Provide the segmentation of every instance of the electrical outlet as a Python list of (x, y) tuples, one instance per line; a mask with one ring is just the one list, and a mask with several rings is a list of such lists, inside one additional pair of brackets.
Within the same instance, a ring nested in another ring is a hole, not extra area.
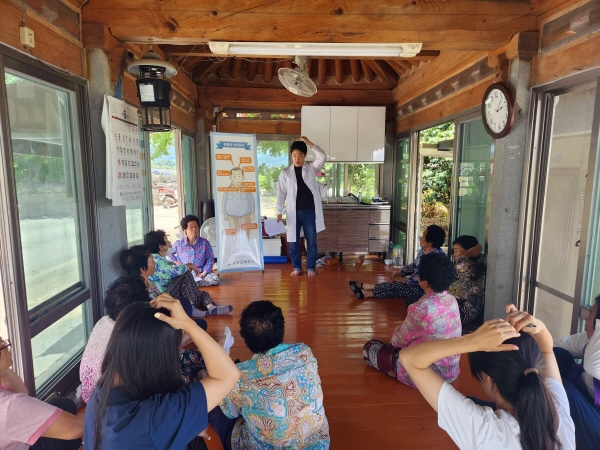
[(215, 132), (217, 131), (217, 129), (216, 125), (212, 125), (212, 131)]
[(20, 42), (24, 45), (33, 48), (35, 47), (35, 38), (34, 31), (24, 26), (20, 26), (19, 28)]
[(219, 112), (219, 107), (215, 106), (213, 108), (213, 112), (214, 114), (218, 114)]

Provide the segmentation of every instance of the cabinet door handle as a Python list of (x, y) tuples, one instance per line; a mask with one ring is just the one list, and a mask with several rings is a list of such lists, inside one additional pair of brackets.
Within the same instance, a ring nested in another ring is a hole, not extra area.
[(576, 247), (579, 247), (580, 245), (580, 240), (577, 240), (575, 244)]

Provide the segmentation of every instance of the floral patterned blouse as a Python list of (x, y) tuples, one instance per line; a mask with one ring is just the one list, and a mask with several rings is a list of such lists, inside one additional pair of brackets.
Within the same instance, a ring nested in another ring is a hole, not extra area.
[(233, 430), (231, 444), (234, 449), (262, 450), (267, 449), (308, 449), (315, 450), (328, 449), (330, 444), (329, 429), (323, 406), (323, 394), (316, 360), (310, 348), (302, 343), (296, 344), (281, 344), (263, 354), (256, 354), (249, 360), (238, 364), (241, 376), (236, 386), (221, 403), (221, 409), (228, 418), (240, 417)]
[[(408, 347), (428, 341), (456, 338), (461, 336), (462, 329), (458, 306), (455, 298), (447, 292), (437, 293), (427, 293), (417, 302), (409, 306), (405, 320), (394, 332), (390, 343), (395, 347), (400, 348)], [(442, 359), (432, 364), (431, 369), (447, 381), (452, 383), (460, 373), (459, 366), (460, 355), (454, 355)], [(411, 386), (416, 387), (398, 358), (397, 367), (397, 379), (402, 382)]]
[[(477, 317), (483, 308), (485, 296), (485, 275), (483, 271), (483, 254), (476, 258), (460, 257), (456, 263), (457, 280), (449, 287), (448, 292), (458, 300), (463, 324), (466, 324)], [(480, 277), (474, 280), (478, 271), (480, 271)]]
[(164, 257), (158, 254), (152, 254), (156, 264), (156, 272), (148, 278), (154, 283), (161, 293), (166, 291), (172, 279), (185, 273), (188, 270), (186, 265), (178, 265), (171, 262)]

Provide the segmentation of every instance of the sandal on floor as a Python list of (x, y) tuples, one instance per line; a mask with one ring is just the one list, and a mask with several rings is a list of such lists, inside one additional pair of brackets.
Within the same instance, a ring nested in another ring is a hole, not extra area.
[(349, 284), (350, 288), (358, 299), (364, 299), (364, 294), (361, 288), (362, 286), (362, 282), (360, 288), (357, 283), (354, 281), (350, 281)]

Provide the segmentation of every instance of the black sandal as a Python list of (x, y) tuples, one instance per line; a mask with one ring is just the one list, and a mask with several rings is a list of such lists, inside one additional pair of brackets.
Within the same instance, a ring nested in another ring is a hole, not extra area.
[(351, 281), (350, 280), (349, 285), (350, 288), (358, 299), (364, 299), (364, 294), (362, 290), (362, 283), (360, 284), (360, 288), (357, 283), (355, 281)]

